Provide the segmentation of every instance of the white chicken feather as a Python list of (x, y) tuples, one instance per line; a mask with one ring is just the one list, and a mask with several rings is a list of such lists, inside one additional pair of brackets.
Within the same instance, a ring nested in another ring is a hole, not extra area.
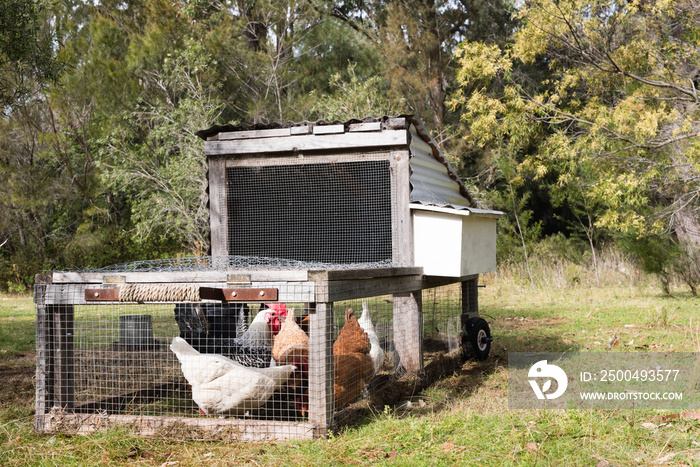
[(170, 347), (181, 363), (183, 374), (192, 387), (193, 399), (204, 414), (210, 413), (240, 415), (249, 410), (258, 408), (265, 404), (275, 391), (285, 384), (290, 376), (296, 368), (293, 364), (269, 368), (249, 368), (222, 355), (214, 354), (201, 354), (180, 337), (175, 337)]
[(369, 338), (371, 346), (370, 351), (370, 356), (374, 364), (375, 370), (375, 374), (380, 370), (384, 363), (385, 353), (381, 346), (374, 326), (372, 322), (368, 306), (366, 301), (363, 301), (362, 307), (364, 308), (361, 316), (358, 320), (358, 322)]
[(241, 345), (252, 347), (272, 347), (274, 336), (267, 320), (267, 313), (270, 311), (266, 309), (257, 313), (254, 319), (250, 324), (247, 329), (238, 339)]

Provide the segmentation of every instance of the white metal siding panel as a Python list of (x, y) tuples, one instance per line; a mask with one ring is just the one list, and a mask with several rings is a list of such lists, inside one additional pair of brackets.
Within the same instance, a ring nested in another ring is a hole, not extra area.
[(466, 275), (477, 274), (496, 270), (496, 233), (497, 219), (483, 216), (468, 216), (462, 218), (462, 223), (461, 274)]
[(450, 277), (460, 277), (496, 270), (496, 230), (497, 218), (489, 216), (467, 215), (421, 210), (413, 210), (414, 266), (423, 267), (424, 274), (428, 275)]
[(462, 245), (462, 223), (461, 216), (455, 216), (448, 214), (425, 211), (413, 211), (414, 265), (423, 267), (424, 274), (436, 276), (455, 277), (460, 277), (462, 257), (460, 249)]

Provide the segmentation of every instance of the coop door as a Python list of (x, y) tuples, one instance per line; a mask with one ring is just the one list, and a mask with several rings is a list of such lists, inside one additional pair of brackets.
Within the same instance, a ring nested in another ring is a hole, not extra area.
[(317, 262), (349, 263), (383, 262), (392, 260), (392, 199), (390, 162), (386, 160), (363, 160), (349, 162), (307, 163), (253, 166), (229, 166), (226, 170), (226, 202), (228, 251), (230, 255), (255, 256)]

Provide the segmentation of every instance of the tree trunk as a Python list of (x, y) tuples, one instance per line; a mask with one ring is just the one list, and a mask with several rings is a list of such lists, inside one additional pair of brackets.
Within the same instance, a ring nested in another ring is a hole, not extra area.
[(680, 209), (673, 214), (672, 222), (672, 226), (678, 238), (680, 244), (687, 253), (692, 254), (697, 254), (700, 250), (700, 210), (694, 206), (687, 205)]
[(682, 257), (678, 259), (675, 265), (676, 271), (690, 288), (693, 295), (697, 295), (697, 286), (700, 282), (700, 209), (694, 206), (686, 204), (680, 209), (673, 213), (671, 224), (677, 236), (679, 245), (682, 251)]

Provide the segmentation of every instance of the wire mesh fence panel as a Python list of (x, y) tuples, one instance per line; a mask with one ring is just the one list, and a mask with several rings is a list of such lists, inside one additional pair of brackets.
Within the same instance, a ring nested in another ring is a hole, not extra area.
[(444, 351), (451, 352), (459, 349), (461, 328), (462, 298), (460, 284), (453, 284), (445, 286), (423, 290), (422, 295), (423, 337), (424, 353)]
[[(88, 294), (106, 292), (92, 284), (65, 284), (37, 287), (43, 298), (38, 301), (38, 363), (45, 378), (41, 380), (41, 401), (36, 401), (39, 416), (58, 410), (93, 417), (72, 419), (72, 429), (82, 429), (79, 424), (95, 425), (95, 414), (106, 424), (119, 420), (170, 429), (174, 423), (184, 423), (190, 429), (218, 429), (227, 421), (236, 421), (235, 430), (253, 429), (258, 438), (321, 436), (334, 424), (335, 413), (373, 396), (373, 392), (390, 391), (387, 385), (396, 378), (396, 370), (413, 368), (408, 362), (429, 363), (434, 353), (454, 351), (458, 339), (461, 295), (459, 287), (449, 286), (405, 296), (384, 295), (334, 302), (314, 302), (315, 295), (326, 296), (321, 285), (305, 282), (275, 282), (281, 301), (268, 302), (218, 301), (166, 301), (122, 302), (117, 299), (103, 302), (90, 301)], [(269, 290), (239, 284), (235, 290), (239, 294)], [(67, 426), (54, 421), (54, 429)], [(157, 299), (164, 291), (154, 288)]]

